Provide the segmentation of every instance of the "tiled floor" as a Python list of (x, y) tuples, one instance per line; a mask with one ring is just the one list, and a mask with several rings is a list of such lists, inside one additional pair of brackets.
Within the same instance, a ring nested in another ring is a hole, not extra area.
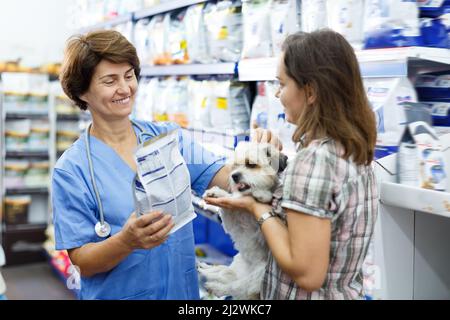
[(27, 265), (2, 268), (2, 274), (5, 280), (7, 288), (6, 295), (9, 300), (74, 300), (75, 296), (67, 289), (65, 285), (53, 272), (48, 263), (43, 263), (31, 264)]

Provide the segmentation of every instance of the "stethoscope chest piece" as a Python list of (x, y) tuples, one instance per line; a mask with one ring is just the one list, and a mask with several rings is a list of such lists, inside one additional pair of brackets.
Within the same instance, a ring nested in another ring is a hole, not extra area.
[(111, 228), (109, 224), (105, 221), (102, 224), (100, 221), (96, 223), (95, 228), (96, 235), (102, 238), (104, 238), (109, 236), (111, 232)]

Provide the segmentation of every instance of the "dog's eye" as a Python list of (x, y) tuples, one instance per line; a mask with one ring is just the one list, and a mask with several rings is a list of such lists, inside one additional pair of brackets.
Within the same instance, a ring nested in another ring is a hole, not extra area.
[(257, 167), (257, 164), (246, 162), (246, 167), (252, 169)]

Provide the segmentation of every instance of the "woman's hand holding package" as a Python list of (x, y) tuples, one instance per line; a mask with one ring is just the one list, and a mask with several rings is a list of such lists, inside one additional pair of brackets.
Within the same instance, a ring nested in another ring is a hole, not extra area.
[(122, 238), (125, 245), (129, 246), (131, 250), (140, 249), (150, 249), (159, 246), (166, 240), (171, 229), (173, 228), (174, 224), (171, 214), (164, 214), (160, 211), (154, 211), (137, 218), (135, 213), (132, 214), (125, 225), (122, 231)]

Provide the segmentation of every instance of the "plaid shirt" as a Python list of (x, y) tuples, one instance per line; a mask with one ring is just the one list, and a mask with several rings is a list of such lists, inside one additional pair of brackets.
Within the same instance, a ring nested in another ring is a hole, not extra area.
[(321, 289), (309, 293), (303, 290), (280, 269), (270, 253), (262, 286), (261, 299), (360, 299), (364, 298), (362, 267), (371, 239), (377, 215), (378, 203), (377, 185), (372, 166), (358, 166), (350, 159), (346, 161), (343, 157), (343, 148), (337, 143), (330, 139), (314, 140), (308, 147), (299, 149), (297, 153), (285, 170), (282, 187), (276, 191), (273, 204), (273, 209), (282, 219), (286, 219), (282, 207), (321, 218), (331, 219), (331, 240), (329, 266), (326, 278)]

